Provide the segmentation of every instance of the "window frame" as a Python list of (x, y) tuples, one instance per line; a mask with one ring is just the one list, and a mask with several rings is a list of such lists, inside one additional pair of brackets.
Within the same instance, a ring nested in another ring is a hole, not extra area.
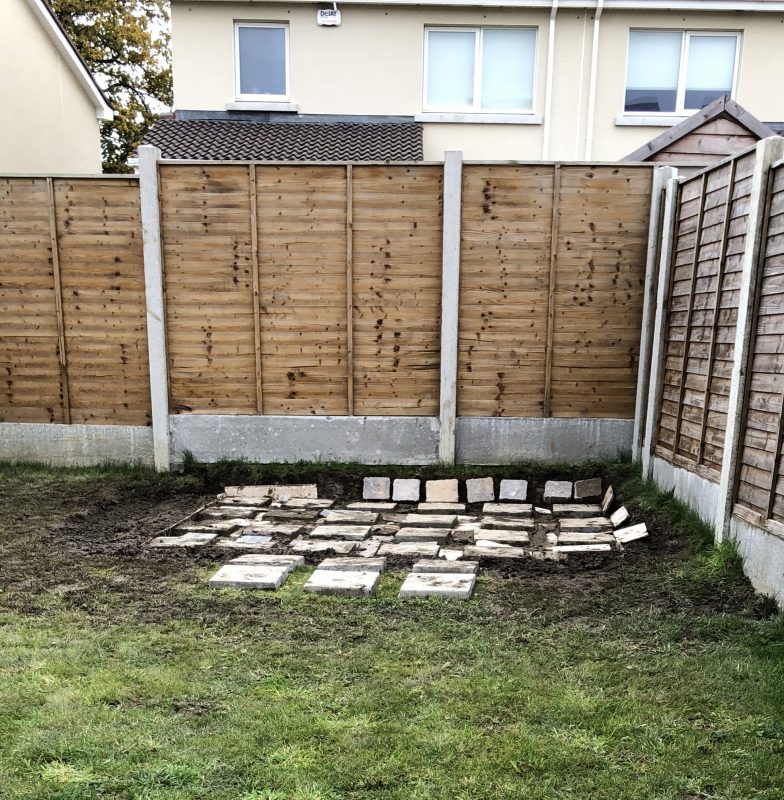
[[(536, 99), (539, 35), (539, 26), (512, 25), (506, 26), (497, 25), (481, 26), (455, 25), (442, 26), (436, 25), (425, 25), (424, 30), (423, 83), (422, 106), (423, 113), (494, 115), (531, 115), (535, 114)], [(485, 109), (481, 104), (483, 40), (485, 30), (517, 30), (534, 32), (531, 108)], [(474, 32), (475, 38), (473, 88), (474, 102), (473, 106), (436, 105), (428, 105), (429, 32), (456, 32), (454, 31)]]
[[(290, 102), (290, 37), (289, 24), (285, 22), (270, 22), (242, 21), (234, 20), (234, 92), (235, 100), (239, 102), (245, 101)], [(241, 77), (239, 33), (241, 28), (271, 28), (284, 30), (285, 94), (242, 94), (241, 89)]]
[[(623, 92), (622, 113), (624, 117), (660, 117), (689, 116), (701, 110), (697, 108), (689, 108), (685, 107), (686, 80), (688, 72), (689, 44), (692, 37), (711, 37), (720, 36), (735, 39), (734, 61), (730, 97), (734, 100), (737, 90), (742, 35), (742, 31), (734, 30), (712, 30), (649, 28), (630, 28), (627, 43), (626, 59)], [(636, 32), (651, 33), (677, 33), (681, 34), (680, 62), (676, 92), (676, 102), (674, 111), (632, 111), (626, 110), (626, 93), (628, 89), (629, 59), (631, 48), (631, 34)]]

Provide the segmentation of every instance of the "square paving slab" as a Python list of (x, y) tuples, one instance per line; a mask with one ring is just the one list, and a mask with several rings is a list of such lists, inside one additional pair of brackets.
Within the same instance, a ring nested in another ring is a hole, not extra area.
[(437, 557), (440, 549), (438, 544), (434, 542), (396, 542), (394, 543), (382, 544), (378, 551), (379, 556), (393, 556), (407, 557), (416, 556), (432, 558)]
[(444, 480), (433, 480), (427, 481), (425, 486), (427, 502), (458, 502), (459, 498), (458, 491), (458, 481), (455, 479), (448, 479)]
[(323, 524), (314, 527), (309, 536), (315, 538), (325, 538), (342, 539), (350, 541), (361, 541), (367, 539), (370, 534), (371, 528), (369, 525), (338, 525)]
[(304, 539), (300, 538), (291, 542), (290, 547), (292, 551), (301, 553), (318, 552), (333, 552), (338, 554), (347, 555), (353, 552), (357, 549), (358, 543), (353, 541), (337, 540), (322, 540)]
[(573, 483), (566, 481), (546, 481), (543, 498), (545, 503), (558, 503), (567, 502), (572, 499), (573, 489)]
[(525, 502), (528, 494), (528, 482), (524, 480), (503, 479), (500, 483), (499, 500), (504, 501), (510, 501)]
[(366, 477), (363, 481), (363, 500), (389, 500), (391, 491), (391, 480), (387, 477)]
[(220, 568), (209, 580), (208, 585), (213, 588), (230, 588), (276, 590), (283, 584), (288, 576), (289, 572), (285, 566), (261, 565), (229, 563)]
[(392, 500), (400, 502), (416, 502), (420, 499), (421, 483), (419, 479), (395, 479), (393, 483), (392, 496)]
[(466, 482), (467, 503), (492, 502), (495, 498), (493, 479), (489, 478), (481, 478), (467, 479)]
[(477, 577), (473, 574), (453, 574), (414, 572), (406, 577), (401, 587), (399, 595), (400, 599), (423, 597), (434, 597), (448, 599), (466, 600), (471, 597)]
[(413, 573), (436, 573), (459, 574), (476, 574), (478, 570), (478, 562), (474, 561), (446, 562), (441, 560), (423, 559), (415, 563), (412, 568)]
[(323, 570), (350, 571), (376, 571), (381, 572), (385, 569), (386, 558), (366, 558), (353, 557), (340, 558), (327, 558), (318, 565), (318, 569)]
[(602, 482), (600, 478), (587, 479), (579, 480), (574, 483), (574, 500), (593, 500), (598, 501), (602, 496)]
[(323, 512), (324, 522), (328, 524), (352, 524), (371, 525), (377, 522), (379, 518), (379, 513), (371, 511), (349, 510), (330, 510)]
[(357, 570), (341, 571), (317, 568), (312, 574), (303, 587), (305, 592), (311, 593), (353, 597), (368, 597), (373, 595), (380, 580), (380, 570), (355, 571)]
[(435, 542), (442, 544), (446, 542), (450, 534), (450, 529), (446, 528), (402, 527), (396, 534), (394, 538), (396, 542), (419, 542), (426, 541)]
[(532, 504), (527, 504), (521, 503), (517, 504), (513, 503), (485, 503), (482, 508), (483, 513), (486, 514), (501, 516), (509, 515), (516, 516), (531, 516), (533, 508)]
[(614, 538), (621, 543), (626, 543), (649, 536), (646, 524), (644, 522), (639, 524), (618, 529), (614, 533)]
[(412, 513), (404, 516), (403, 521), (404, 526), (442, 528), (452, 528), (456, 521), (456, 516), (452, 514), (436, 515), (438, 514), (426, 514)]

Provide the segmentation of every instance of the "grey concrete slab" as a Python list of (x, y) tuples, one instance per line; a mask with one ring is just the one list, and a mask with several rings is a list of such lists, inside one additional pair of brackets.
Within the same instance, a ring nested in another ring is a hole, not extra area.
[(491, 477), (485, 478), (474, 478), (465, 480), (466, 487), (467, 503), (491, 502), (495, 500), (495, 496), (494, 483)]
[(648, 531), (645, 523), (638, 524), (615, 530), (614, 535), (616, 541), (623, 544), (643, 538), (648, 537)]
[(363, 500), (389, 500), (391, 492), (391, 480), (387, 477), (367, 477), (363, 479)]
[(477, 540), (490, 540), (500, 544), (521, 545), (530, 543), (530, 536), (529, 532), (523, 531), (518, 531), (491, 529), (483, 529), (480, 534), (476, 534)]
[(293, 523), (300, 522), (311, 522), (317, 520), (324, 511), (317, 508), (280, 508), (278, 509), (270, 509), (264, 512), (262, 519), (267, 522), (289, 522)]
[(484, 514), (496, 516), (531, 516), (533, 509), (532, 504), (522, 503), (485, 503), (482, 508)]
[(400, 502), (415, 502), (419, 501), (421, 489), (421, 481), (418, 479), (395, 479), (393, 483), (392, 500)]
[(364, 558), (372, 558), (376, 555), (381, 544), (380, 542), (370, 539), (359, 543), (358, 549), (354, 552), (356, 556)]
[(593, 500), (598, 501), (602, 496), (602, 483), (601, 478), (592, 478), (575, 481), (573, 489), (573, 496), (575, 500), (586, 501)]
[(596, 504), (580, 503), (569, 503), (565, 504), (553, 504), (553, 514), (558, 517), (577, 518), (591, 518), (600, 517), (603, 513), (600, 505)]
[(612, 523), (606, 517), (591, 517), (589, 518), (563, 518), (559, 519), (559, 527), (561, 532), (597, 532), (612, 531)]
[(558, 545), (573, 544), (602, 543), (607, 543), (612, 544), (615, 540), (611, 532), (565, 532), (561, 531), (558, 536)]
[(464, 550), (464, 557), (469, 558), (492, 558), (516, 560), (530, 558), (530, 552), (527, 548), (494, 546), (491, 545), (485, 546), (472, 545), (474, 546), (467, 546)]
[(394, 512), (397, 507), (396, 502), (386, 501), (363, 501), (359, 502), (354, 502), (347, 505), (347, 510), (358, 511), (368, 511), (380, 513), (383, 512)]
[(308, 593), (353, 597), (368, 597), (374, 594), (380, 580), (381, 572), (376, 570), (356, 571), (340, 571), (316, 568), (302, 589)]
[(502, 479), (500, 483), (499, 500), (504, 501), (526, 502), (528, 493), (528, 481), (516, 479)]
[(334, 557), (323, 560), (318, 566), (318, 569), (323, 570), (352, 571), (375, 571), (382, 572), (386, 564), (386, 559), (382, 557), (371, 558), (349, 557), (342, 558), (338, 557)]
[(536, 521), (531, 518), (498, 517), (494, 516), (484, 516), (481, 522), (481, 529), (488, 528), (506, 530), (522, 530), (533, 531), (536, 526)]
[(475, 574), (454, 574), (414, 572), (406, 577), (401, 587), (399, 595), (399, 599), (432, 597), (447, 599), (465, 600), (469, 599), (474, 589), (476, 578)]
[(369, 525), (333, 525), (325, 524), (316, 526), (312, 529), (309, 535), (313, 538), (325, 539), (343, 539), (349, 541), (362, 541), (366, 539), (370, 536), (371, 528)]
[(148, 543), (150, 547), (199, 547), (209, 545), (217, 539), (219, 534), (215, 532), (186, 532), (181, 535), (157, 537)]
[(323, 519), (326, 524), (349, 524), (372, 525), (379, 520), (379, 515), (377, 512), (356, 510), (328, 510), (323, 512)]
[(602, 499), (601, 503), (602, 513), (607, 516), (614, 500), (615, 495), (613, 487), (609, 485)]
[(619, 527), (629, 519), (630, 515), (625, 506), (620, 506), (614, 513), (610, 515), (610, 521), (615, 528)]
[(305, 561), (304, 556), (287, 554), (283, 555), (277, 554), (257, 554), (243, 554), (232, 559), (229, 563), (234, 564), (241, 564), (263, 566), (273, 566), (286, 568), (290, 572), (300, 567), (304, 566)]
[(423, 559), (416, 562), (412, 568), (412, 572), (417, 573), (436, 573), (459, 574), (476, 574), (479, 566), (478, 562), (474, 561), (462, 561), (452, 562), (440, 560), (427, 559)]
[(258, 535), (282, 536), (285, 537), (297, 535), (305, 529), (305, 525), (297, 523), (271, 522), (263, 520), (248, 526), (245, 526), (242, 530), (244, 534), (252, 533)]
[(231, 563), (223, 566), (209, 579), (208, 584), (211, 588), (224, 588), (276, 590), (282, 586), (289, 574), (289, 570), (285, 566), (259, 565), (240, 563)]
[(275, 502), (280, 504), (283, 508), (293, 509), (300, 508), (311, 508), (324, 509), (332, 507), (335, 501), (331, 499), (323, 498), (305, 498), (293, 497), (286, 500)]
[[(215, 506), (205, 508), (200, 512), (199, 519), (207, 519), (211, 518), (218, 519), (249, 519), (255, 516), (257, 512), (253, 507)], [(259, 507), (258, 511), (263, 510)]]
[(612, 545), (608, 543), (585, 543), (583, 544), (561, 545), (554, 546), (552, 549), (556, 552), (562, 553), (585, 552), (603, 552), (612, 550)]
[(558, 503), (567, 502), (571, 500), (573, 496), (573, 484), (568, 481), (546, 481), (543, 497), (544, 503)]
[(293, 498), (306, 498), (313, 499), (319, 497), (316, 484), (299, 484), (293, 485), (273, 484), (271, 485), (258, 485), (226, 486), (223, 491), (227, 497), (261, 498), (269, 498), (275, 500), (287, 500)]
[(227, 538), (216, 541), (215, 546), (227, 549), (250, 550), (269, 550), (277, 545), (271, 536), (246, 535), (233, 539)]
[(426, 482), (425, 489), (427, 502), (459, 502), (458, 487), (458, 481), (455, 479), (446, 479), (444, 480), (430, 480)]
[(409, 557), (416, 556), (432, 558), (437, 557), (440, 549), (438, 544), (434, 542), (395, 542), (381, 545), (378, 551), (378, 556), (403, 557)]
[(453, 527), (456, 521), (456, 516), (452, 514), (424, 514), (413, 513), (405, 515), (403, 519), (403, 525), (413, 527), (451, 528)]
[(417, 511), (427, 513), (451, 512), (455, 513), (465, 511), (466, 507), (465, 504), (457, 502), (420, 502), (417, 506)]
[(463, 551), (460, 549), (453, 549), (442, 547), (441, 548), (438, 553), (438, 558), (451, 562), (455, 562), (463, 558)]
[(337, 540), (324, 540), (304, 539), (300, 538), (291, 542), (290, 549), (296, 553), (333, 552), (338, 554), (347, 555), (355, 551), (358, 547), (358, 543), (353, 541)]
[(396, 542), (436, 542), (440, 544), (445, 544), (450, 534), (450, 528), (403, 527), (396, 533), (394, 538)]

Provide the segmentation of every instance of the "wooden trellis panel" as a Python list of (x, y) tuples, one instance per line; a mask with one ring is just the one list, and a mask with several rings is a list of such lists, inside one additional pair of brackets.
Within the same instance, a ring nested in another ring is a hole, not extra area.
[(748, 390), (745, 408), (745, 427), (743, 431), (737, 497), (739, 504), (755, 513), (762, 520), (771, 519), (784, 523), (784, 471), (782, 467), (782, 437), (784, 433), (784, 167), (780, 166), (772, 173), (768, 214), (765, 224), (760, 283), (758, 294), (754, 339), (751, 350)]

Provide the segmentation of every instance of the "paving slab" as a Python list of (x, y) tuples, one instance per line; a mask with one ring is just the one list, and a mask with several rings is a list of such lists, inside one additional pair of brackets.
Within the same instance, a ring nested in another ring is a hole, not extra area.
[(304, 556), (296, 555), (254, 554), (244, 554), (234, 558), (228, 563), (235, 564), (260, 565), (284, 567), (290, 572), (299, 567), (304, 566), (305, 561)]
[(496, 546), (490, 544), (485, 546), (473, 545), (475, 546), (467, 546), (464, 551), (464, 557), (473, 558), (524, 559), (530, 557), (530, 552), (527, 548)]
[(271, 522), (264, 520), (242, 528), (243, 535), (251, 533), (259, 535), (282, 536), (293, 536), (298, 534), (304, 530), (305, 526), (297, 523)]
[(496, 516), (531, 516), (533, 508), (532, 504), (518, 503), (485, 503), (482, 508), (483, 513)]
[(490, 476), (486, 478), (474, 478), (465, 480), (467, 499), (468, 503), (492, 502), (495, 498), (494, 482)]
[(364, 571), (348, 570), (341, 571), (317, 568), (304, 585), (303, 590), (309, 593), (353, 597), (368, 597), (373, 595), (380, 580), (380, 570), (368, 570)]
[(580, 500), (584, 501), (593, 500), (599, 501), (602, 496), (602, 483), (601, 478), (592, 478), (575, 481), (574, 486), (573, 495), (575, 500)]
[(432, 597), (448, 599), (465, 600), (469, 599), (474, 589), (476, 578), (475, 574), (454, 574), (414, 572), (406, 576), (399, 593), (399, 599), (426, 597)]
[(500, 481), (499, 500), (525, 502), (528, 494), (528, 481), (524, 480), (510, 479), (504, 479)]
[(607, 515), (612, 505), (615, 496), (613, 487), (609, 485), (603, 497), (601, 504), (603, 514)]
[(369, 511), (382, 512), (392, 512), (397, 508), (397, 504), (395, 502), (387, 501), (362, 501), (360, 502), (354, 502), (347, 505), (347, 510)]
[(392, 500), (400, 502), (416, 502), (420, 499), (421, 485), (420, 479), (395, 479), (393, 483), (392, 494)]
[(246, 497), (228, 497), (223, 494), (218, 496), (220, 506), (225, 507), (231, 506), (240, 508), (245, 507), (251, 507), (260, 510), (271, 502), (269, 497), (248, 498)]
[(282, 501), (275, 501), (283, 507), (291, 509), (300, 508), (311, 508), (324, 509), (332, 507), (335, 501), (333, 499), (321, 498), (304, 498), (295, 497)]
[(446, 562), (442, 560), (423, 559), (416, 562), (412, 568), (412, 572), (417, 573), (436, 573), (459, 574), (476, 574), (479, 566), (478, 562), (474, 561)]
[(519, 545), (530, 543), (530, 536), (528, 532), (524, 531), (518, 531), (491, 529), (484, 529), (476, 536), (479, 537), (476, 541), (489, 540), (500, 544)]
[(577, 552), (587, 552), (612, 551), (612, 546), (608, 543), (586, 543), (584, 544), (562, 545), (558, 545), (552, 548), (556, 552), (564, 553)]
[(208, 585), (212, 588), (228, 588), (276, 590), (282, 586), (290, 572), (285, 566), (259, 565), (240, 563), (229, 563), (220, 568), (209, 580)]
[(333, 552), (344, 555), (348, 555), (356, 550), (358, 545), (357, 542), (342, 540), (323, 540), (305, 539), (299, 538), (291, 542), (290, 549), (295, 552), (300, 553), (327, 552)]
[(434, 542), (395, 542), (381, 545), (378, 551), (379, 556), (393, 556), (403, 557), (418, 556), (432, 558), (437, 557), (440, 549), (438, 544)]
[(455, 479), (448, 479), (444, 480), (434, 480), (426, 481), (425, 489), (427, 502), (458, 502), (459, 498), (458, 491), (458, 481)]
[(325, 539), (323, 538), (336, 539), (341, 539), (349, 541), (362, 541), (366, 539), (370, 536), (371, 528), (369, 525), (338, 525), (323, 524), (314, 527), (309, 535), (314, 538)]
[(463, 555), (463, 551), (459, 549), (451, 549), (442, 547), (438, 553), (438, 558), (443, 559), (450, 562), (454, 562), (462, 559)]
[(300, 508), (296, 509), (283, 508), (279, 509), (272, 509), (268, 510), (263, 513), (263, 521), (283, 522), (310, 521), (318, 519), (323, 512), (320, 508)]
[(638, 524), (615, 530), (614, 535), (615, 540), (622, 544), (637, 540), (648, 536), (648, 530), (645, 523), (640, 523)]
[(429, 513), (448, 512), (456, 512), (465, 511), (466, 507), (465, 504), (457, 502), (420, 502), (417, 506), (417, 511)]
[(552, 516), (553, 512), (549, 509), (537, 506), (535, 505), (534, 510), (536, 514), (544, 516)]
[(570, 481), (546, 481), (543, 498), (545, 503), (554, 503), (567, 502), (572, 499), (573, 485)]
[(225, 520), (215, 520), (209, 523), (184, 522), (171, 530), (171, 534), (176, 535), (181, 535), (187, 533), (226, 533), (232, 531), (238, 527), (236, 523), (225, 524)]
[(214, 532), (189, 532), (181, 535), (173, 536), (165, 536), (157, 537), (149, 542), (149, 547), (196, 547), (205, 546), (211, 543), (217, 538), (219, 534)]
[(386, 562), (385, 558), (334, 557), (323, 560), (318, 566), (318, 569), (323, 570), (350, 571), (374, 571), (381, 572), (385, 569)]
[(376, 556), (381, 543), (377, 541), (367, 540), (361, 542), (355, 552), (355, 555), (362, 558), (371, 558)]
[(563, 518), (559, 520), (559, 526), (561, 531), (582, 532), (593, 532), (612, 531), (612, 524), (608, 518), (603, 517), (571, 518)]
[(305, 498), (314, 499), (318, 497), (317, 484), (280, 485), (274, 484), (272, 485), (256, 485), (226, 486), (224, 492), (227, 497), (255, 498), (267, 498), (275, 500), (288, 500), (292, 498)]
[(399, 529), (394, 538), (396, 542), (420, 542), (424, 541), (442, 544), (446, 542), (451, 532), (452, 531), (448, 528), (404, 527)]
[(615, 540), (612, 533), (598, 532), (562, 532), (558, 535), (557, 545), (572, 544), (605, 543), (612, 544)]
[(387, 477), (367, 477), (363, 479), (363, 500), (389, 500), (391, 491), (391, 480)]
[(625, 506), (622, 506), (610, 515), (609, 519), (614, 528), (618, 528), (629, 519), (630, 515)]
[[(212, 506), (204, 509), (199, 513), (199, 518), (232, 519), (248, 519), (253, 517), (257, 512), (254, 507), (242, 507), (228, 506), (224, 507), (218, 506)], [(258, 511), (263, 510), (259, 507)]]
[(566, 504), (553, 504), (553, 514), (558, 517), (577, 518), (591, 518), (600, 517), (603, 513), (600, 505), (596, 504), (580, 503), (570, 503)]
[(379, 515), (377, 512), (356, 510), (327, 510), (322, 513), (325, 524), (347, 524), (351, 523), (356, 524), (371, 525), (375, 523), (379, 520)]
[(536, 522), (530, 518), (523, 518), (484, 516), (481, 522), (481, 529), (490, 528), (508, 530), (524, 530), (533, 531), (536, 526)]
[(436, 514), (427, 514), (409, 513), (403, 519), (403, 526), (442, 528), (452, 528), (456, 521), (456, 516), (451, 514), (438, 515)]
[(272, 537), (263, 535), (245, 535), (232, 539), (222, 539), (215, 543), (215, 547), (220, 547), (228, 549), (249, 549), (264, 550), (271, 549), (276, 544)]

